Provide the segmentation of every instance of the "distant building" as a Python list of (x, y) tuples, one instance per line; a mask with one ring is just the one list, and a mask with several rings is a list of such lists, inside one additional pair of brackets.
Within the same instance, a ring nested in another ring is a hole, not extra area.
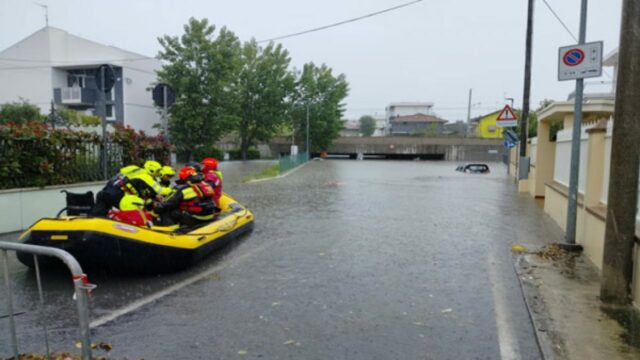
[(387, 121), (385, 118), (381, 117), (375, 117), (374, 115), (374, 119), (376, 124), (376, 128), (372, 136), (375, 137), (385, 136), (388, 133), (387, 128)]
[(343, 129), (339, 132), (340, 136), (345, 137), (352, 137), (361, 136), (359, 122), (356, 120), (343, 120)]
[(97, 105), (98, 93), (95, 87), (95, 72), (101, 64), (107, 64), (113, 67), (116, 77), (115, 87), (107, 94), (106, 118), (116, 123), (130, 126), (153, 134), (158, 131), (151, 127), (162, 121), (153, 103), (148, 88), (157, 81), (156, 71), (162, 67), (159, 60), (110, 46), (104, 45), (70, 34), (65, 31), (51, 27), (45, 27), (6, 49), (0, 52), (0, 103), (19, 101), (23, 99), (39, 107), (42, 113), (48, 113), (52, 99), (56, 105), (61, 105), (90, 114), (100, 115), (102, 111)]
[(444, 125), (443, 134), (444, 135), (453, 136), (464, 137), (469, 134), (468, 133), (468, 124), (465, 122), (461, 120), (457, 120), (456, 122), (452, 123), (448, 123)]
[(391, 135), (415, 135), (419, 134), (432, 135), (434, 136), (442, 133), (444, 124), (448, 122), (433, 115), (419, 113), (411, 115), (393, 117), (390, 122), (391, 125), (390, 130)]
[(503, 128), (497, 126), (497, 118), (501, 110), (497, 110), (497, 111), (471, 119), (470, 124), (470, 135), (480, 138), (489, 139), (503, 139)]
[(391, 133), (391, 121), (395, 118), (400, 116), (404, 116), (420, 114), (427, 115), (434, 115), (432, 109), (434, 104), (430, 102), (395, 102), (389, 104), (386, 108), (385, 125), (385, 129), (386, 133)]

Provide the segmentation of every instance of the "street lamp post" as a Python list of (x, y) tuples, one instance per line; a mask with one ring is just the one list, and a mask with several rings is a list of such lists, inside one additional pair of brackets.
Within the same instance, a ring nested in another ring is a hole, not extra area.
[(310, 157), (310, 142), (309, 133), (309, 105), (307, 102), (306, 107), (306, 142), (307, 158), (309, 161)]

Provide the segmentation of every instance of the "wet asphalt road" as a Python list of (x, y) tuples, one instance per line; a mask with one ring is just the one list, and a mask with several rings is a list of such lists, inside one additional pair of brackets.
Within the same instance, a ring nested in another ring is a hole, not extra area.
[[(467, 175), (454, 172), (456, 164), (443, 162), (407, 161), (313, 161), (285, 178), (242, 185), (242, 176), (268, 164), (225, 164), (225, 190), (249, 207), (256, 216), (255, 231), (185, 272), (155, 277), (136, 277), (90, 274), (90, 280), (99, 286), (92, 299), (92, 319), (98, 319), (204, 272), (205, 277), (92, 330), (93, 340), (113, 343), (112, 358), (179, 359), (503, 359), (540, 359), (540, 355), (512, 264), (510, 247), (513, 242), (537, 244), (560, 240), (561, 231), (528, 196), (517, 194), (502, 165), (494, 164), (490, 175)], [(66, 274), (46, 274), (45, 279), (47, 310), (56, 309), (46, 316), (55, 350), (69, 350), (77, 337), (75, 316)], [(34, 326), (37, 294), (33, 272), (13, 262), (11, 266), (17, 300), (16, 311), (27, 311), (18, 317), (22, 351), (43, 351), (41, 331)], [(1, 325), (0, 355), (8, 355), (9, 347), (6, 319)]]

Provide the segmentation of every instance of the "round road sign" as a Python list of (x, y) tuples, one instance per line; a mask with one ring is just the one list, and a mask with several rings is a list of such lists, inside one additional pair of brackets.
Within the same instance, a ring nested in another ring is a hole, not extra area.
[(576, 66), (582, 63), (585, 58), (585, 54), (584, 53), (581, 49), (577, 48), (573, 48), (565, 52), (562, 59), (565, 65), (570, 66)]

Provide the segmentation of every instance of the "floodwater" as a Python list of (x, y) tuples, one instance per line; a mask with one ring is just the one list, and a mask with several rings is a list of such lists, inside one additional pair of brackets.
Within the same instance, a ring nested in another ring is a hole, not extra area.
[[(491, 175), (472, 175), (455, 172), (456, 163), (420, 161), (362, 161), (330, 160), (313, 161), (283, 178), (244, 184), (240, 179), (272, 163), (224, 163), (225, 190), (250, 208), (256, 218), (254, 231), (190, 269), (176, 274), (146, 277), (90, 273), (90, 281), (98, 285), (91, 300), (92, 320), (102, 323), (92, 330), (92, 341), (112, 343), (111, 359), (227, 359), (231, 358), (300, 359), (539, 359), (540, 355), (512, 263), (511, 243), (542, 244), (559, 240), (562, 232), (527, 195), (518, 195), (502, 164), (491, 164)], [(67, 274), (45, 274), (46, 318), (54, 351), (72, 350), (77, 337), (76, 318)], [(16, 299), (15, 311), (26, 312), (17, 316), (21, 351), (43, 351), (44, 347), (37, 309), (37, 289), (33, 272), (14, 262), (10, 263)], [(9, 355), (8, 321), (0, 318), (0, 356)]]

